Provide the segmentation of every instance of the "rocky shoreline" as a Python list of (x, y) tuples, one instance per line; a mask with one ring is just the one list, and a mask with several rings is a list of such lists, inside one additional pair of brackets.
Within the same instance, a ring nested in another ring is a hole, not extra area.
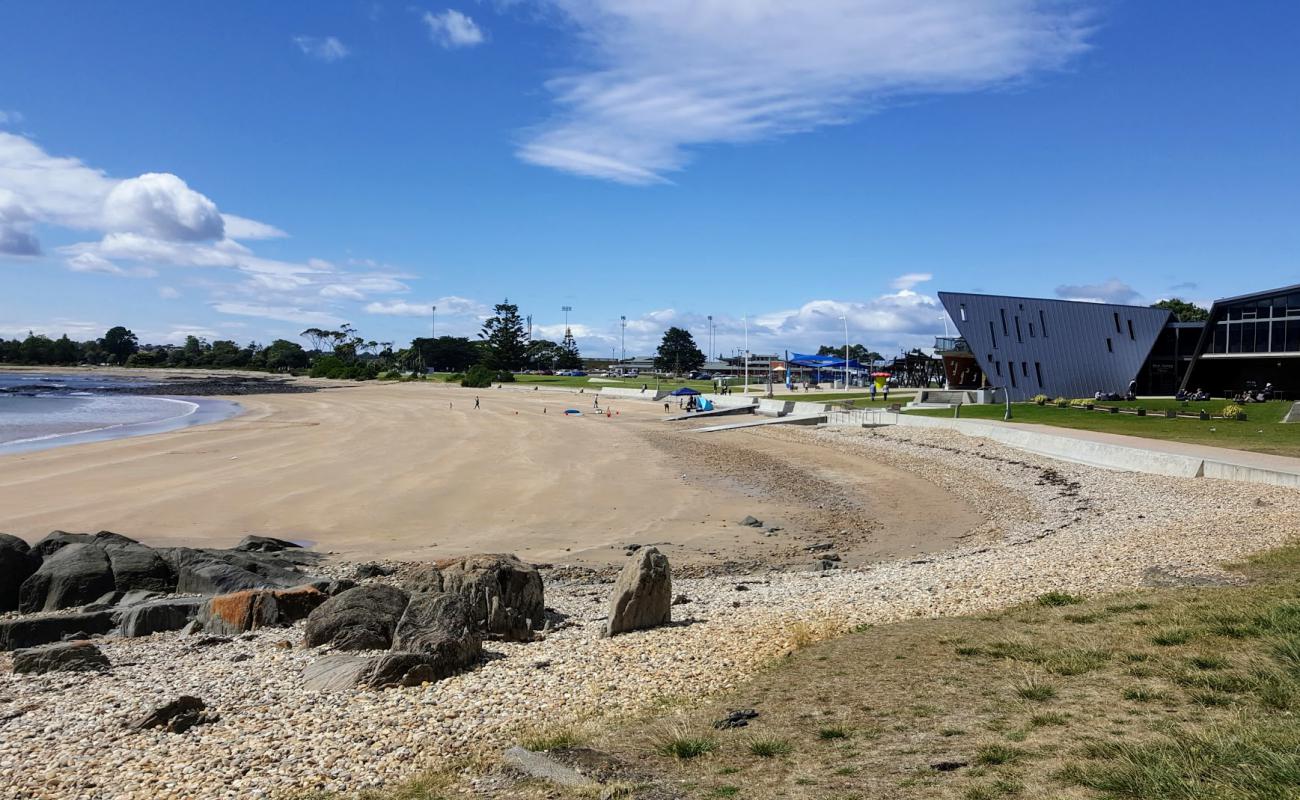
[[(12, 654), (0, 654), (0, 798), (276, 797), (311, 788), (343, 792), (398, 779), (457, 755), (500, 751), (527, 728), (643, 708), (667, 697), (704, 695), (729, 687), (810, 635), (828, 635), (855, 625), (920, 616), (974, 613), (1023, 601), (1053, 589), (1091, 595), (1154, 582), (1232, 580), (1218, 565), (1291, 539), (1300, 510), (1300, 493), (1279, 488), (1112, 472), (1030, 456), (993, 443), (910, 429), (864, 432), (828, 429), (772, 432), (897, 465), (969, 501), (984, 517), (959, 548), (863, 568), (688, 578), (673, 575), (672, 623), (610, 637), (610, 579), (557, 565), (537, 570), (544, 590), (545, 621), (529, 637), (487, 636), (470, 668), (435, 680), (380, 690), (357, 685), (326, 691), (306, 688), (303, 671), (337, 651), (333, 645), (307, 646), (309, 618), (290, 620), (201, 644), (205, 636), (162, 632), (138, 638), (100, 637), (91, 640), (112, 666), (106, 670), (15, 675)], [(411, 586), (429, 564), (356, 565), (327, 561), (309, 566), (310, 576), (326, 582), (352, 580), (364, 586)], [(198, 696), (215, 719), (180, 732), (134, 726), (151, 711), (181, 696)], [(346, 651), (349, 658), (384, 658), (382, 650)]]

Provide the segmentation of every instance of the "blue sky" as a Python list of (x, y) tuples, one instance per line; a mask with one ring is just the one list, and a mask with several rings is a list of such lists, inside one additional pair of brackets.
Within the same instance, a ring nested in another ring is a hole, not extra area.
[(836, 0), (795, 4), (773, 0), (464, 0), (456, 5), (350, 0), (310, 3), (47, 2), (0, 5), (0, 327), (0, 337), (35, 331), (87, 338), (121, 322), (149, 341), (179, 341), (186, 335), (264, 341), (346, 321), (380, 342), (428, 334), (428, 306), (438, 304), (439, 333), (473, 334), (489, 306), (507, 296), (534, 316), (536, 334), (559, 338), (565, 304), (584, 353), (597, 356), (619, 345), (619, 315), (626, 315), (628, 354), (650, 352), (667, 324), (687, 326), (703, 344), (708, 313), (717, 320), (717, 351), (739, 348), (746, 316), (753, 350), (798, 350), (842, 341), (845, 315), (853, 338), (887, 354), (943, 332), (936, 290), (981, 291), (1143, 303), (1174, 295), (1200, 301), (1300, 281), (1300, 5), (1284, 2), (1113, 2), (1000, 0)]

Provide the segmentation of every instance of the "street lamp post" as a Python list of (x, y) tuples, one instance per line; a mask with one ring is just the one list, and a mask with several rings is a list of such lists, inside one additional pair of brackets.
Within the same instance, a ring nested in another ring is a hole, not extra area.
[(566, 331), (569, 326), (569, 313), (573, 308), (570, 306), (566, 305), (561, 307), (564, 313), (565, 325)]
[(627, 320), (625, 315), (620, 315), (621, 329), (620, 354), (620, 367), (626, 359), (625, 337)]
[(749, 358), (748, 335), (747, 319), (747, 315), (742, 317), (744, 328), (744, 350), (743, 354), (744, 364), (743, 376), (744, 384), (744, 395), (748, 395)]
[(431, 338), (436, 339), (436, 305), (431, 305)]
[(847, 315), (842, 315), (840, 318), (844, 325), (845, 339), (844, 372), (844, 389), (847, 391), (849, 387), (849, 338), (847, 320)]
[(709, 346), (709, 357), (710, 359), (715, 355), (714, 350), (714, 340), (713, 335), (714, 329), (713, 318), (712, 314), (707, 316), (708, 324)]

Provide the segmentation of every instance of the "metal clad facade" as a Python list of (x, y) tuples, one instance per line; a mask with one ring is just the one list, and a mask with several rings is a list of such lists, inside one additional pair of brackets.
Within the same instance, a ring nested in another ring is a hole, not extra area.
[(1166, 310), (1145, 307), (1058, 300), (940, 292), (938, 297), (970, 347), (992, 385), (1006, 387), (1013, 400), (1026, 400), (1038, 394), (1071, 398), (1092, 397), (1096, 391), (1125, 393), (1130, 381), (1135, 379), (1172, 314)]

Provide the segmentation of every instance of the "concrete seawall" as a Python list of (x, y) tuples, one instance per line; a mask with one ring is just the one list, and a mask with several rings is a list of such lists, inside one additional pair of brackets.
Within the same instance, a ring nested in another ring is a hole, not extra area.
[[(1185, 477), (1202, 477), (1300, 488), (1300, 468), (1262, 463), (1250, 463), (1254, 454), (1244, 453), (1239, 460), (1228, 454), (1217, 456), (1173, 452), (1054, 434), (1033, 428), (968, 420), (908, 415), (881, 414), (877, 424), (895, 424), (905, 427), (943, 429), (997, 441), (1012, 447), (1050, 457), (1108, 469)], [(1270, 461), (1268, 456), (1260, 456), (1259, 462)]]

